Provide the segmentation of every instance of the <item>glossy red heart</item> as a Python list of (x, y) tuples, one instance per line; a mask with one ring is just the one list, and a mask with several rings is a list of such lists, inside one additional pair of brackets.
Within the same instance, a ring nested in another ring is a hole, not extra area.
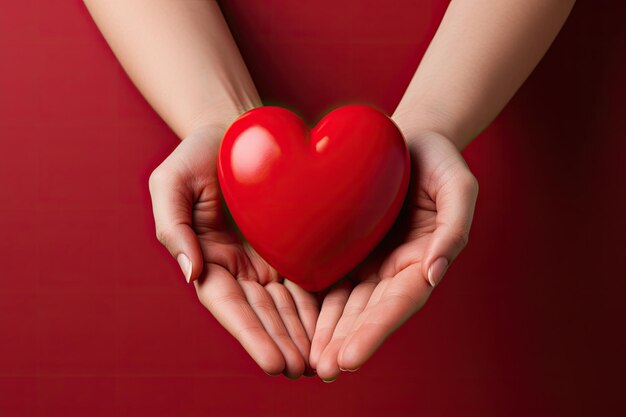
[(218, 176), (222, 194), (233, 219), (244, 236), (256, 251), (282, 275), (309, 291), (317, 291), (326, 288), (341, 278), (361, 262), (385, 235), (398, 215), (405, 197), (410, 177), (410, 158), (403, 135), (389, 117), (369, 106), (353, 105), (339, 108), (326, 115), (313, 129), (309, 129), (301, 119), (289, 110), (278, 107), (261, 107), (244, 113), (226, 131), (218, 156)]

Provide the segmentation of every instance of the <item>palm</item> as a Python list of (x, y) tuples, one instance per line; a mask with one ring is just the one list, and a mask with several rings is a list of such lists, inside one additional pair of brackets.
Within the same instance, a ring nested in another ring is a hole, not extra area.
[(153, 173), (150, 184), (158, 238), (178, 260), (182, 253), (190, 258), (191, 271), (180, 264), (189, 279), (194, 279), (199, 299), (266, 372), (273, 374), (282, 372), (291, 377), (300, 376), (309, 365), (325, 380), (335, 379), (340, 368), (355, 369), (361, 366), (384, 340), (391, 333), (424, 304), (432, 289), (425, 266), (433, 265), (434, 256), (444, 256), (451, 262), (464, 246), (471, 221), (477, 190), (475, 181), (457, 150), (447, 139), (434, 134), (411, 143), (413, 178), (406, 204), (397, 222), (383, 242), (349, 277), (330, 289), (317, 294), (308, 293), (288, 280), (283, 280), (236, 232), (222, 203), (216, 172), (217, 155), (222, 131), (208, 126), (187, 137)]
[(230, 226), (219, 200), (208, 199), (198, 201), (194, 207), (194, 225), (205, 259), (204, 272), (196, 284), (199, 298), (223, 325), (232, 332), (262, 368), (271, 373), (284, 372), (287, 376), (294, 377), (302, 375), (308, 363), (310, 340), (298, 316), (295, 303), (291, 294), (274, 269), (262, 260), (247, 243), (240, 238)]
[(356, 283), (374, 279), (380, 281), (393, 278), (405, 268), (421, 264), (424, 252), (433, 233), (436, 228), (436, 212), (435, 204), (424, 189), (418, 183), (416, 192), (412, 190), (396, 222), (384, 240), (352, 274), (352, 280)]
[(242, 345), (263, 370), (271, 374), (283, 373), (290, 377), (297, 377), (307, 372), (310, 343), (315, 324), (317, 303), (313, 296), (290, 282), (282, 279), (236, 232), (222, 203), (216, 171), (216, 163), (221, 131), (209, 127), (186, 138), (155, 172), (160, 171), (165, 173), (154, 177), (153, 207), (159, 207), (159, 189), (167, 189), (174, 206), (167, 214), (175, 226), (160, 227), (167, 232), (161, 233), (161, 240), (169, 249), (174, 238), (172, 229), (181, 224), (189, 226), (188, 230), (181, 228), (179, 234), (190, 232), (193, 236), (186, 250), (195, 260), (194, 265), (202, 265), (202, 271), (194, 271), (196, 291), (200, 300), (216, 318)]
[(213, 169), (207, 174), (207, 186), (202, 187), (193, 208), (193, 228), (198, 238), (203, 254), (205, 269), (210, 266), (223, 268), (234, 277), (246, 281), (256, 282), (261, 285), (266, 285), (272, 282), (282, 282), (276, 271), (260, 258), (247, 243), (237, 234), (227, 216), (226, 210), (222, 204), (219, 189), (215, 186), (217, 180)]
[[(286, 286), (281, 285), (282, 279), (235, 231), (222, 203), (214, 166), (207, 166), (206, 161), (216, 159), (214, 152), (197, 160), (203, 164), (193, 168), (197, 175), (201, 174), (205, 179), (194, 204), (193, 215), (193, 226), (202, 248), (205, 265), (202, 279), (197, 284), (199, 297), (227, 329), (242, 317), (257, 315), (259, 319), (254, 325), (246, 324), (247, 331), (257, 334), (249, 340), (258, 340), (266, 331), (275, 342), (286, 341), (280, 350), (285, 358), (285, 363), (293, 363), (296, 355), (289, 337), (289, 331), (274, 324), (282, 322), (277, 311), (293, 310), (291, 317), (283, 318), (285, 326), (289, 323), (294, 330), (307, 326), (308, 339), (301, 330), (291, 338), (308, 364), (311, 337), (330, 340), (333, 335), (326, 329), (318, 327), (313, 336), (319, 305), (313, 295), (305, 292), (289, 282), (285, 282)], [(417, 289), (406, 290), (407, 285), (424, 281), (402, 279), (417, 270), (429, 238), (435, 228), (436, 210), (424, 181), (412, 185), (407, 203), (397, 222), (385, 240), (358, 269), (351, 274), (351, 280), (334, 289), (316, 295), (324, 301), (325, 296), (333, 306), (333, 299), (346, 293), (347, 288), (354, 286), (348, 307), (353, 309), (355, 318), (358, 311), (358, 323), (384, 309), (388, 311), (390, 307), (403, 314), (408, 310), (415, 310), (420, 306), (406, 296)], [(296, 293), (296, 299), (308, 305), (307, 314), (300, 314), (299, 320), (287, 287)], [(251, 354), (259, 351), (258, 347), (246, 346), (245, 342), (248, 338), (241, 334), (236, 336)], [(335, 335), (335, 344), (342, 339), (336, 336), (351, 329), (340, 323)], [(215, 294), (220, 294), (221, 309), (215, 307)], [(426, 285), (416, 290), (427, 295), (430, 291)], [(300, 369), (292, 369), (286, 373), (297, 374)], [(280, 362), (276, 357), (265, 362)], [(271, 349), (266, 348), (262, 354), (266, 356)], [(399, 324), (403, 319), (394, 319)], [(407, 303), (416, 304), (410, 308)], [(424, 178), (423, 174), (414, 178)], [(375, 303), (369, 300), (382, 300)], [(198, 152), (192, 152), (198, 158)], [(238, 327), (244, 324), (234, 324)]]
[[(449, 186), (470, 173), (456, 149), (439, 139), (410, 145), (412, 165), (412, 181), (405, 205), (396, 222), (384, 240), (350, 276), (348, 280), (330, 291), (323, 303), (311, 351), (311, 362), (322, 379), (332, 380), (338, 376), (340, 369), (358, 369), (386, 338), (412, 315), (423, 306), (432, 291), (423, 263), (433, 261), (428, 258), (433, 246), (451, 243), (444, 241), (451, 222), (445, 216), (450, 198), (444, 194), (459, 191)], [(460, 248), (464, 242), (453, 243)]]

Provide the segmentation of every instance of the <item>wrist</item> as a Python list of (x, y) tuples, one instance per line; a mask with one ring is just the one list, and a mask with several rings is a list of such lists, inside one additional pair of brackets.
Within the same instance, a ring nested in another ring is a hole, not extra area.
[(462, 135), (458, 134), (454, 124), (441, 115), (434, 114), (420, 110), (405, 110), (398, 108), (393, 114), (392, 119), (400, 129), (408, 143), (422, 140), (433, 136), (437, 136), (445, 139), (454, 145), (459, 152), (471, 141), (465, 139)]
[(194, 117), (180, 135), (181, 141), (194, 132), (208, 129), (219, 130), (223, 133), (240, 115), (254, 108), (262, 106), (260, 99), (256, 97), (241, 101), (233, 101), (231, 100), (213, 104)]
[(434, 140), (439, 141), (444, 141), (453, 146), (459, 153), (461, 150), (455, 141), (444, 132), (434, 127), (423, 124), (417, 123), (413, 120), (403, 120), (402, 118), (398, 118), (394, 115), (392, 118), (402, 133), (406, 141), (409, 148), (422, 146), (426, 143)]

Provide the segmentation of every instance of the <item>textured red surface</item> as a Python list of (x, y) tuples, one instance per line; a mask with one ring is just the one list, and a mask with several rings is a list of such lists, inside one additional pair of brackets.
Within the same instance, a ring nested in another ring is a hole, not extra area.
[[(174, 262), (154, 238), (147, 183), (149, 173), (178, 141), (129, 82), (80, 2), (20, 0), (2, 5), (0, 26), (0, 416), (247, 416), (421, 415), (598, 416), (623, 414), (623, 378), (626, 373), (624, 336), (626, 277), (623, 261), (626, 248), (626, 80), (626, 8), (621, 1), (607, 6), (581, 1), (548, 55), (498, 120), (466, 150), (465, 156), (482, 185), (470, 243), (432, 296), (424, 310), (393, 335), (364, 368), (327, 386), (316, 379), (292, 381), (265, 376), (195, 299)], [(290, 106), (314, 123), (327, 108), (349, 101), (369, 101), (392, 112), (446, 8), (444, 2), (403, 0), (394, 2), (342, 0), (308, 2), (239, 0), (222, 3), (265, 102)]]

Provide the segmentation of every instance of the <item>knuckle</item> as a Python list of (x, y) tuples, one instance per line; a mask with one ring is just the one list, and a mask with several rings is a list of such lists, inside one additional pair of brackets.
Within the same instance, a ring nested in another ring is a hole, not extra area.
[(326, 309), (343, 311), (345, 307), (347, 301), (348, 300), (340, 297), (326, 297), (324, 300), (323, 307)]
[(319, 307), (316, 303), (309, 301), (303, 301), (299, 303), (298, 307), (297, 307), (300, 312), (317, 312), (319, 311)]
[(227, 301), (228, 300), (220, 299), (211, 299), (211, 298), (207, 293), (202, 291), (198, 291), (197, 293), (197, 297), (202, 306), (204, 306), (207, 310), (212, 311), (215, 306)]
[(234, 294), (230, 294), (230, 293), (219, 296), (216, 296), (207, 291), (198, 290), (197, 297), (201, 304), (208, 310), (212, 312), (218, 310), (222, 305), (226, 305), (231, 304), (234, 302), (238, 303), (242, 301), (241, 295)]
[(453, 233), (453, 240), (457, 246), (463, 248), (467, 246), (469, 242), (469, 233), (465, 231), (458, 231)]
[(201, 304), (203, 306), (208, 310), (210, 311), (210, 305), (206, 296), (204, 292), (200, 290), (197, 290), (197, 298), (198, 300)]
[(167, 248), (170, 249), (169, 244), (175, 241), (174, 237), (176, 233), (176, 225), (172, 224), (168, 224), (164, 225), (156, 224), (155, 227), (156, 236), (157, 240)]
[(288, 305), (279, 305), (275, 307), (281, 317), (288, 319), (295, 317), (296, 313), (294, 308), (292, 306)]
[(415, 296), (411, 294), (398, 292), (396, 293), (390, 294), (388, 299), (391, 306), (404, 306), (406, 310), (411, 312), (413, 314), (424, 306), (427, 300), (425, 297)]
[(168, 237), (168, 233), (162, 228), (158, 227), (156, 229), (156, 237), (159, 242), (165, 246), (167, 246)]
[(359, 315), (363, 310), (364, 309), (360, 306), (345, 306), (343, 310), (342, 315), (344, 317), (358, 317)]
[(150, 192), (153, 192), (155, 189), (161, 182), (163, 178), (163, 170), (159, 165), (150, 175), (148, 181)]
[(272, 296), (276, 305), (283, 307), (291, 307), (293, 304), (293, 302), (290, 294), (283, 284), (276, 282), (271, 282), (265, 287)]
[(254, 311), (258, 312), (259, 314), (266, 315), (270, 314), (275, 308), (274, 304), (271, 300), (261, 299), (263, 300), (258, 300), (251, 302), (250, 301), (250, 305)]
[(159, 169), (160, 168), (158, 168), (151, 172), (149, 179), (148, 177), (148, 189), (149, 187), (151, 193), (153, 192), (155, 187), (159, 182), (159, 178), (161, 175)]
[(479, 184), (477, 179), (471, 171), (467, 170), (462, 177), (462, 185), (464, 189), (472, 193), (473, 194), (477, 194), (479, 189)]
[(208, 310), (212, 312), (215, 306), (218, 306), (223, 303), (230, 301), (224, 297), (216, 298), (212, 298), (206, 291), (198, 290), (197, 293), (197, 297), (202, 306), (203, 306)]

